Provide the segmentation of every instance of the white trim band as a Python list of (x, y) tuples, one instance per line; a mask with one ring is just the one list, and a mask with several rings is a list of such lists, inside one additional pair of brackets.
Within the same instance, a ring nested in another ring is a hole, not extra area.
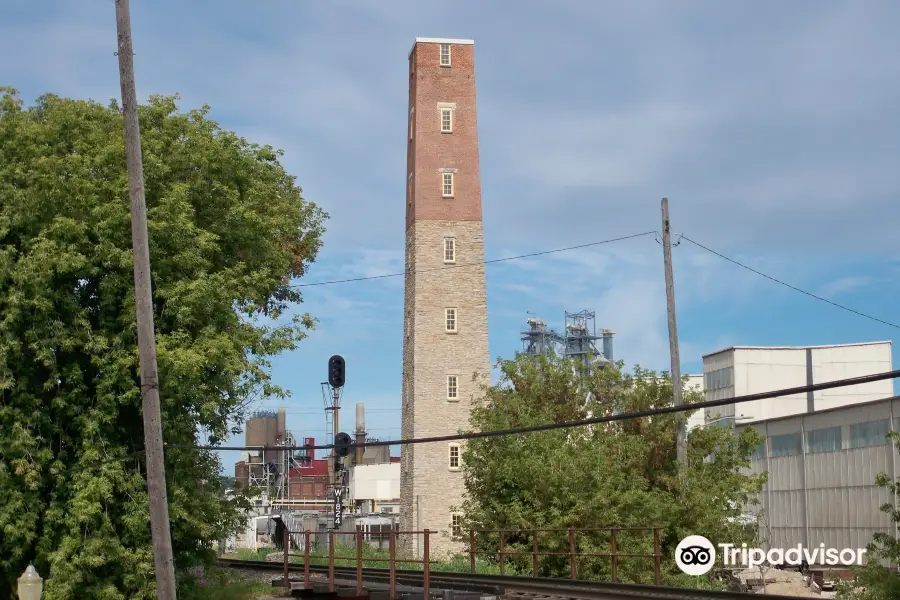
[(466, 45), (474, 45), (474, 40), (470, 39), (437, 38), (416, 37), (411, 49), (408, 54), (408, 59), (410, 58), (418, 43), (439, 44)]

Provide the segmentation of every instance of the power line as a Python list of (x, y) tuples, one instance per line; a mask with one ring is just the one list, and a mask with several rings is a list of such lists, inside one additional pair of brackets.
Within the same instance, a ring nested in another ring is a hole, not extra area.
[[(420, 273), (449, 269), (470, 267), (491, 264), (540, 256), (590, 247), (642, 237), (657, 233), (654, 231), (646, 232), (610, 239), (573, 246), (538, 252), (476, 262), (445, 265), (440, 267), (416, 271)], [(351, 278), (347, 279), (295, 284), (289, 287), (296, 288), (311, 287), (335, 284), (383, 279), (404, 276), (408, 273), (416, 272), (412, 270), (373, 276)]]
[(781, 285), (798, 292), (841, 309), (894, 328), (900, 329), (900, 325), (872, 316), (832, 301), (782, 281), (739, 262), (725, 255), (695, 241), (686, 236), (682, 235), (681, 239), (688, 241), (696, 246), (738, 266), (770, 280)]
[[(726, 399), (707, 401), (684, 405), (659, 408), (580, 420), (504, 429), (491, 431), (386, 441), (374, 441), (351, 445), (351, 448), (364, 447), (398, 446), (428, 443), (456, 441), (495, 437), (561, 429), (566, 429), (638, 418), (718, 407), (728, 405), (824, 390), (885, 380), (900, 378), (900, 369), (888, 372), (827, 382), (741, 396)], [(179, 446), (168, 447), (186, 449), (232, 451), (284, 451), (286, 447), (272, 446), (236, 446), (232, 447), (214, 446)], [(297, 449), (333, 450), (335, 444), (304, 447), (297, 447)]]

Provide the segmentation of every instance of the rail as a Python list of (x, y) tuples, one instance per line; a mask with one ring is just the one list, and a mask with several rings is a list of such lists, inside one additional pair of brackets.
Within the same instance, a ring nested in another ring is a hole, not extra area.
[[(446, 589), (472, 589), (501, 588), (505, 597), (518, 600), (534, 600), (537, 596), (544, 599), (617, 600), (643, 598), (659, 600), (746, 600), (749, 596), (747, 592), (693, 589), (641, 584), (619, 583), (523, 576), (506, 576), (451, 572), (434, 572), (433, 583)], [(274, 570), (281, 570), (282, 565), (265, 561), (251, 560), (220, 559), (221, 564), (226, 567)], [(395, 573), (396, 581), (408, 586), (422, 588), (422, 571), (398, 570)], [(388, 568), (365, 568), (363, 572), (364, 581), (383, 583), (388, 576)], [(357, 573), (356, 568), (335, 566), (332, 573), (339, 578), (351, 578)], [(313, 565), (309, 569), (315, 574), (325, 574), (331, 571), (327, 565)], [(767, 595), (762, 597), (775, 600), (789, 596)], [(296, 572), (302, 566), (292, 562), (289, 569)]]
[[(580, 558), (609, 559), (613, 584), (618, 582), (618, 567), (621, 559), (653, 559), (654, 585), (661, 585), (660, 528), (608, 528), (581, 529), (571, 528), (564, 529), (496, 530), (469, 530), (468, 537), (469, 576), (477, 573), (477, 557), (486, 555), (497, 558), (501, 578), (506, 575), (507, 558), (531, 556), (532, 578), (539, 578), (541, 558), (549, 557), (564, 558), (568, 563), (569, 579), (578, 580), (578, 562)], [(309, 587), (313, 559), (328, 559), (329, 592), (335, 592), (335, 560), (355, 562), (357, 595), (363, 595), (364, 563), (388, 563), (388, 581), (391, 599), (396, 597), (398, 564), (422, 564), (422, 585), (425, 597), (429, 595), (431, 587), (431, 566), (437, 563), (431, 552), (431, 536), (438, 533), (427, 529), (420, 531), (358, 532), (352, 533), (334, 532), (292, 531), (285, 528), (283, 536), (283, 584), (286, 589), (291, 585), (289, 575), (292, 556), (303, 556), (304, 587)], [(652, 532), (653, 553), (620, 552), (618, 541), (620, 533), (645, 533)], [(609, 534), (609, 552), (590, 552), (578, 550), (578, 534)], [(422, 537), (421, 558), (397, 557), (397, 538), (402, 535)], [(565, 533), (568, 541), (566, 551), (542, 551), (539, 546), (539, 534)], [(388, 537), (388, 558), (376, 558), (363, 555), (367, 541), (376, 538), (381, 539)], [(335, 554), (335, 537), (355, 536), (356, 551), (354, 556), (339, 556)], [(312, 554), (311, 549), (314, 537), (328, 535), (328, 555)], [(530, 551), (510, 550), (506, 545), (510, 537), (531, 539)], [(479, 543), (489, 543), (494, 535), (497, 539), (497, 551), (479, 550)], [(302, 554), (291, 552), (291, 541), (296, 541), (298, 535), (303, 535)], [(465, 538), (456, 534), (455, 539), (460, 542)]]

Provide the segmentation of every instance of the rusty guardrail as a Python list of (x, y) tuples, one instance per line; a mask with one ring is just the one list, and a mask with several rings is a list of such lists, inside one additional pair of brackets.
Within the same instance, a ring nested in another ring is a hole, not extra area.
[[(613, 583), (617, 583), (619, 560), (625, 558), (644, 558), (653, 559), (655, 585), (661, 585), (660, 528), (624, 528), (611, 527), (587, 529), (533, 529), (525, 531), (505, 530), (469, 530), (468, 535), (468, 550), (470, 573), (476, 573), (477, 556), (487, 556), (498, 559), (500, 575), (505, 575), (507, 557), (532, 556), (532, 577), (539, 577), (540, 557), (567, 557), (569, 568), (569, 578), (575, 581), (578, 577), (578, 559), (583, 557), (600, 558), (609, 558)], [(309, 588), (311, 584), (311, 559), (328, 559), (329, 592), (335, 592), (335, 560), (356, 562), (356, 590), (358, 595), (363, 595), (363, 566), (365, 562), (388, 563), (390, 598), (396, 598), (397, 576), (397, 564), (421, 564), (423, 572), (423, 589), (426, 599), (430, 591), (430, 579), (431, 565), (439, 563), (431, 557), (431, 536), (438, 532), (426, 529), (421, 531), (357, 532), (353, 533), (306, 531), (291, 531), (285, 528), (283, 540), (284, 555), (283, 562), (283, 584), (286, 589), (290, 587), (289, 569), (291, 556), (302, 556), (304, 568), (304, 586)], [(640, 553), (625, 553), (618, 551), (617, 537), (620, 532), (652, 532), (654, 550), (652, 554)], [(583, 552), (578, 550), (577, 537), (579, 533), (608, 533), (610, 538), (610, 552)], [(397, 556), (397, 538), (402, 535), (422, 536), (422, 559), (417, 559)], [(568, 552), (540, 551), (538, 537), (542, 533), (568, 533)], [(388, 537), (388, 558), (377, 558), (364, 556), (365, 543), (374, 538), (382, 539)], [(335, 556), (335, 537), (345, 538), (350, 536), (355, 538), (356, 551), (354, 556)], [(531, 540), (531, 551), (508, 550), (505, 545), (509, 536), (527, 534)], [(496, 553), (477, 549), (478, 537), (491, 534), (498, 535), (498, 548)], [(328, 555), (310, 553), (314, 537), (322, 535), (328, 536)], [(290, 550), (292, 536), (303, 534), (303, 553), (299, 554)]]

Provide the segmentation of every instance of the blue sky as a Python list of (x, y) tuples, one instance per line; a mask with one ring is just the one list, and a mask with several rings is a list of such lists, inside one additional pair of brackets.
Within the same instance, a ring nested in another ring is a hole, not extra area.
[[(180, 93), (183, 109), (210, 103), (214, 118), (249, 139), (285, 149), (284, 163), (310, 198), (331, 214), (324, 249), (307, 282), (403, 271), (407, 54), (415, 36), (475, 38), (486, 250), (489, 259), (587, 243), (660, 228), (660, 197), (669, 196), (674, 230), (775, 277), (887, 321), (900, 322), (900, 247), (897, 226), (900, 216), (900, 39), (896, 35), (898, 2), (767, 1), (566, 1), (479, 2), (226, 0), (131, 2), (138, 95)], [(559, 328), (565, 311), (595, 310), (598, 326), (616, 330), (616, 358), (656, 369), (668, 369), (668, 352), (661, 247), (650, 237), (487, 267), (491, 355), (508, 356), (521, 347), (518, 333), (530, 310)], [(323, 438), (324, 420), (319, 382), (325, 379), (327, 357), (338, 352), (348, 359), (348, 382), (341, 420), (351, 429), (356, 401), (366, 403), (371, 434), (383, 438), (399, 437), (402, 277), (307, 288), (303, 308), (320, 319), (320, 326), (298, 350), (275, 361), (274, 378), (294, 394), (286, 406), (294, 434)], [(730, 345), (801, 345), (899, 339), (896, 330), (808, 298), (683, 242), (673, 250), (683, 371), (699, 372), (702, 354)], [(0, 29), (0, 84), (16, 86), (28, 102), (44, 92), (103, 101), (119, 96), (113, 0), (5, 1)]]

